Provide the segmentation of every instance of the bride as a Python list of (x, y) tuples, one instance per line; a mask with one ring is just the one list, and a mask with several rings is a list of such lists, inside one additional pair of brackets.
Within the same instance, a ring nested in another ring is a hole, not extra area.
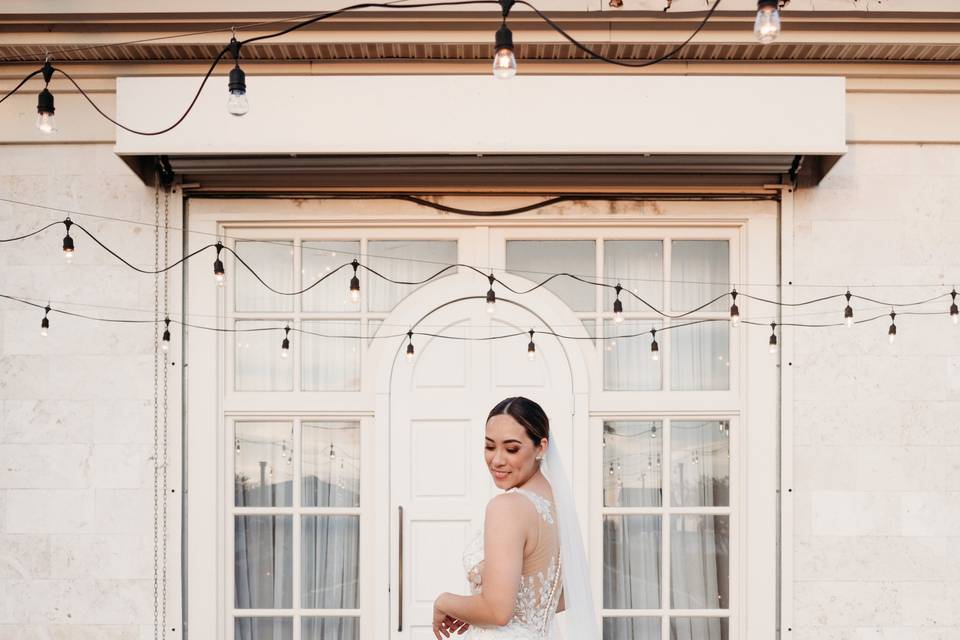
[(560, 640), (555, 613), (563, 611), (570, 637), (577, 640), (600, 640), (589, 581), (586, 558), (569, 485), (554, 443), (549, 440), (549, 419), (539, 404), (521, 396), (503, 400), (491, 410), (486, 423), (485, 462), (497, 487), (506, 491), (490, 500), (486, 509), (483, 532), (467, 547), (463, 557), (472, 596), (443, 593), (434, 602), (433, 631), (438, 640), (457, 634), (466, 634), (463, 640)]

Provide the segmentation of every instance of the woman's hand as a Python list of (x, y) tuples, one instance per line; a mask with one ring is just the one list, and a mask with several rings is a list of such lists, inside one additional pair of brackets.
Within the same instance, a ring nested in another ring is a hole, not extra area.
[(433, 630), (435, 637), (439, 640), (450, 637), (451, 633), (456, 632), (461, 635), (466, 632), (470, 625), (447, 614), (441, 608), (441, 600), (443, 593), (434, 601), (433, 618)]

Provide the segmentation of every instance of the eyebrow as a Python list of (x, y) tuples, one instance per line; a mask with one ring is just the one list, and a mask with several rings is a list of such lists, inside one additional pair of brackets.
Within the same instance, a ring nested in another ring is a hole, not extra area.
[[(519, 440), (514, 439), (504, 440), (504, 444), (510, 443), (514, 443), (521, 444), (523, 443)], [(485, 440), (488, 440), (492, 442), (496, 442), (491, 438), (485, 436)]]

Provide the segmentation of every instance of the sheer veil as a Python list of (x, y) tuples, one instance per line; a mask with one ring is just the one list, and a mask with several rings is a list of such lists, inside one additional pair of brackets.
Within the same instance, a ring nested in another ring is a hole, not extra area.
[(551, 486), (557, 511), (563, 580), (566, 627), (570, 638), (577, 640), (600, 640), (601, 636), (597, 621), (585, 548), (580, 531), (571, 487), (555, 444), (555, 440), (551, 438), (548, 443), (547, 450), (541, 470)]

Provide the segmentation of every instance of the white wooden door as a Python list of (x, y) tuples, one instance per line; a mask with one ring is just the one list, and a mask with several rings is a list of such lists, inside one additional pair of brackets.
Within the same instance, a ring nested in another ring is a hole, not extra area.
[[(553, 434), (568, 457), (571, 449), (572, 402), (571, 373), (563, 348), (553, 336), (535, 334), (536, 354), (532, 361), (528, 358), (529, 327), (544, 327), (531, 310), (501, 299), (491, 317), (481, 299), (457, 302), (426, 317), (418, 330), (439, 334), (478, 338), (515, 333), (522, 334), (500, 340), (457, 341), (438, 337), (415, 337), (416, 357), (409, 363), (403, 355), (397, 356), (391, 388), (390, 446), (392, 529), (391, 633), (394, 639), (429, 640), (433, 601), (440, 592), (468, 593), (461, 556), (469, 537), (480, 527), (486, 502), (497, 492), (484, 463), (484, 429), (487, 413), (500, 399), (522, 394), (540, 402), (550, 417)], [(456, 296), (435, 300), (438, 305)], [(439, 294), (449, 287), (438, 285)]]

